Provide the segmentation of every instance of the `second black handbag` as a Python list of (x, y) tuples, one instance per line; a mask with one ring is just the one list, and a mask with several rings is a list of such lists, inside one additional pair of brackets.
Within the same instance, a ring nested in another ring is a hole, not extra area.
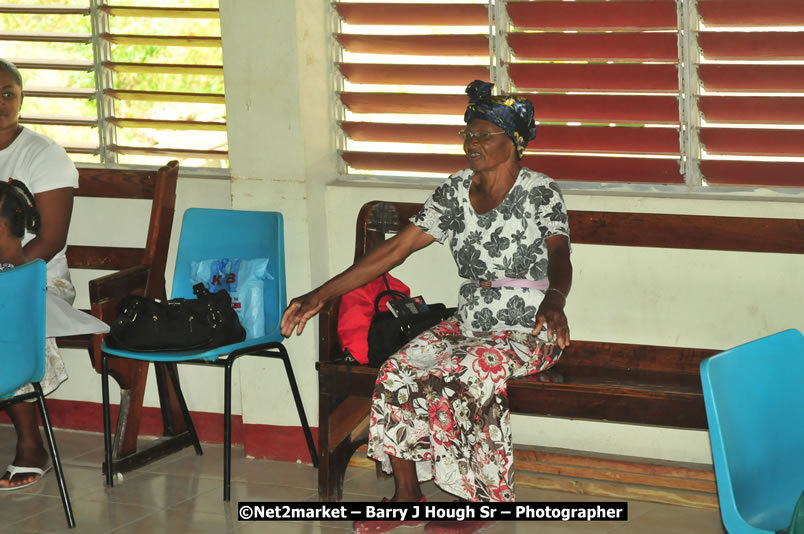
[(125, 296), (118, 307), (118, 316), (112, 321), (106, 341), (110, 347), (143, 352), (193, 350), (208, 349), (239, 342), (245, 339), (246, 333), (231, 305), (231, 299), (225, 289), (211, 294), (202, 283), (192, 287), (197, 299), (157, 300), (134, 295)]
[(396, 317), (391, 311), (379, 312), (379, 305), (382, 298), (387, 297), (398, 299), (408, 299), (407, 295), (398, 291), (387, 290), (378, 294), (375, 300), (375, 313), (371, 321), (368, 334), (368, 358), (370, 367), (380, 367), (386, 359), (423, 331), (434, 326), (455, 313), (456, 308), (448, 308), (442, 303), (429, 304), (427, 311), (404, 317)]

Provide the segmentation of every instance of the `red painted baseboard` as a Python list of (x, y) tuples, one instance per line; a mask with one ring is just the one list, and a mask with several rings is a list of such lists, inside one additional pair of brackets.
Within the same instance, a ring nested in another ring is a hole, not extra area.
[[(241, 415), (232, 415), (232, 443), (237, 444), (245, 444), (245, 455), (257, 458), (293, 462), (299, 460), (310, 465), (311, 460), (301, 427), (252, 424), (243, 424)], [(103, 433), (102, 407), (100, 403), (55, 399), (48, 399), (47, 404), (52, 423), (55, 428)], [(192, 411), (191, 416), (200, 440), (209, 443), (223, 444), (223, 414), (217, 413)], [(140, 425), (140, 436), (159, 436), (163, 432), (161, 412), (158, 407), (143, 407), (142, 417)], [(4, 410), (0, 410), (0, 423), (11, 424), (8, 416)], [(112, 405), (111, 410), (113, 424), (117, 417), (118, 405)], [(317, 443), (317, 428), (311, 428), (315, 443)]]

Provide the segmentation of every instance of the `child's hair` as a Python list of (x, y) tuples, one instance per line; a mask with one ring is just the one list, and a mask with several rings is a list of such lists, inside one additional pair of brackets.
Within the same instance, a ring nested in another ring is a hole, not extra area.
[(0, 217), (5, 218), (8, 222), (12, 234), (21, 239), (27, 230), (33, 233), (38, 233), (40, 226), (40, 215), (33, 195), (23, 182), (10, 178), (5, 182), (0, 182)]

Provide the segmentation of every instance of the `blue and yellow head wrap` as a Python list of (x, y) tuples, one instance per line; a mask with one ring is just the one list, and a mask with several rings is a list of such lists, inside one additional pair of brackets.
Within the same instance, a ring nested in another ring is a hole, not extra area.
[(526, 98), (518, 96), (493, 96), (491, 92), (493, 87), (492, 83), (476, 80), (467, 85), (466, 92), (469, 96), (469, 104), (464, 115), (464, 120), (467, 124), (473, 120), (478, 119), (490, 122), (501, 128), (513, 142), (517, 151), (518, 158), (521, 158), (527, 145), (536, 135), (533, 104)]

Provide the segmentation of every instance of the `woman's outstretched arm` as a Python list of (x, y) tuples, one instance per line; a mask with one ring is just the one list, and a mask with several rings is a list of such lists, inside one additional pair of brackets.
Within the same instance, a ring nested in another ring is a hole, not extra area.
[(282, 334), (287, 337), (296, 329), (297, 334), (301, 334), (308, 320), (315, 316), (327, 302), (365, 284), (404, 262), (410, 254), (427, 246), (433, 242), (434, 238), (413, 224), (407, 224), (402, 231), (373, 249), (356, 263), (318, 288), (302, 296), (292, 299), (284, 313), (280, 325)]

